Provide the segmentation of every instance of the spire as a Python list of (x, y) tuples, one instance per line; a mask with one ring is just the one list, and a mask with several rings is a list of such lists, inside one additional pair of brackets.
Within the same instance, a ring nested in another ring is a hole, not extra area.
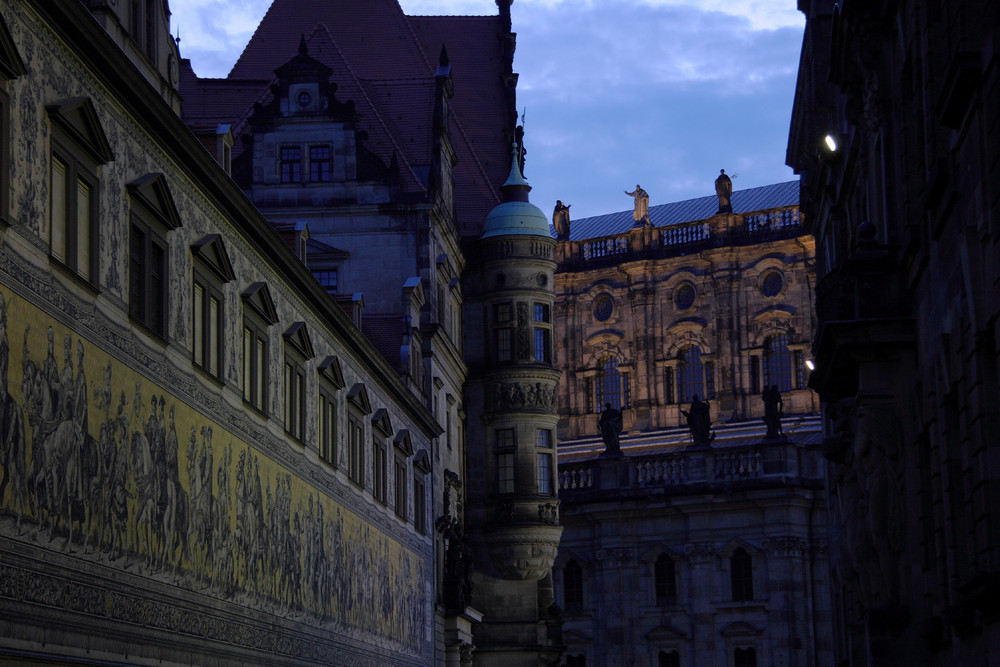
[(300, 43), (298, 47), (298, 55), (304, 57), (308, 56), (308, 49), (304, 34), (300, 35)]
[(439, 58), (439, 63), (435, 75), (437, 78), (450, 76), (450, 60), (448, 56), (445, 44), (443, 42)]
[(516, 201), (529, 202), (528, 193), (531, 189), (531, 187), (522, 175), (520, 167), (520, 148), (517, 142), (512, 143), (512, 162), (508, 178), (502, 186), (503, 198), (504, 202)]

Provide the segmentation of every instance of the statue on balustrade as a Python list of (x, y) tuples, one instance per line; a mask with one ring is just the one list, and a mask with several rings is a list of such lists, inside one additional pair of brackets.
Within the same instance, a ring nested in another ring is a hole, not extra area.
[(718, 213), (732, 213), (731, 197), (732, 193), (732, 182), (729, 176), (726, 175), (724, 169), (720, 169), (720, 175), (715, 181), (715, 187), (719, 202), (719, 208)]
[(783, 438), (781, 423), (781, 419), (783, 416), (783, 400), (777, 385), (773, 384), (770, 388), (765, 388), (762, 394), (762, 399), (764, 403), (765, 409), (763, 420), (767, 427), (767, 431), (766, 438), (771, 439)]
[(602, 438), (606, 447), (602, 457), (615, 457), (623, 455), (620, 446), (619, 438), (623, 427), (623, 421), (621, 412), (613, 408), (610, 403), (606, 403), (605, 408), (602, 412), (598, 423)]
[(568, 240), (570, 231), (570, 222), (569, 209), (571, 205), (564, 205), (561, 200), (557, 200), (552, 218), (553, 226), (557, 234), (558, 240)]
[(681, 409), (681, 413), (685, 416), (691, 433), (695, 447), (706, 447), (710, 445), (715, 436), (711, 431), (711, 427), (710, 406), (708, 402), (700, 400), (697, 394), (692, 396), (692, 400), (689, 411)]
[(634, 208), (633, 212), (634, 226), (638, 227), (643, 226), (652, 226), (648, 211), (648, 204), (649, 198), (648, 194), (638, 183), (632, 193), (627, 191), (624, 193), (634, 198)]

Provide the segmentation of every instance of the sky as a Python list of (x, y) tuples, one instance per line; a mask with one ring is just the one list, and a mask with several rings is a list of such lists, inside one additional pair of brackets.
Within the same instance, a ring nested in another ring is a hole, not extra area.
[[(722, 168), (733, 178), (734, 191), (791, 180), (796, 177), (784, 162), (804, 21), (793, 0), (513, 0), (512, 23), (518, 39), (513, 68), (518, 73), (517, 102), (525, 117), (526, 177), (532, 186), (531, 201), (549, 215), (557, 198), (570, 205), (573, 219), (632, 209), (633, 199), (625, 194), (639, 184), (649, 193), (651, 206), (714, 194), (714, 181)], [(226, 77), (270, 4), (270, 0), (170, 0), (173, 34), (181, 36), (180, 51), (201, 77)], [(495, 0), (399, 0), (404, 12), (411, 15), (496, 15)]]

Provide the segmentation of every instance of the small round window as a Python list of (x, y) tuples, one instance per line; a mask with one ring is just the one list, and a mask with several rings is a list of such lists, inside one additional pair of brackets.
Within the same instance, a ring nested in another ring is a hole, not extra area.
[(765, 297), (775, 297), (782, 291), (783, 285), (783, 278), (780, 272), (776, 271), (770, 271), (764, 275), (761, 285), (761, 291)]
[(605, 322), (610, 318), (614, 311), (614, 301), (608, 294), (603, 294), (598, 296), (594, 303), (593, 310), (594, 317), (601, 322)]
[(674, 299), (676, 307), (680, 310), (685, 310), (691, 307), (695, 300), (696, 293), (694, 287), (689, 283), (683, 283), (676, 290)]

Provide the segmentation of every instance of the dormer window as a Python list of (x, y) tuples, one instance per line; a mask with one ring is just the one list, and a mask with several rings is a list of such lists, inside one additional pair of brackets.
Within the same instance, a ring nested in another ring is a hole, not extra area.
[(331, 169), (331, 153), (329, 145), (318, 145), (316, 146), (310, 146), (309, 152), (310, 182), (329, 182)]
[(294, 183), (301, 182), (301, 148), (298, 146), (287, 146), (280, 149), (280, 178), (282, 183)]

